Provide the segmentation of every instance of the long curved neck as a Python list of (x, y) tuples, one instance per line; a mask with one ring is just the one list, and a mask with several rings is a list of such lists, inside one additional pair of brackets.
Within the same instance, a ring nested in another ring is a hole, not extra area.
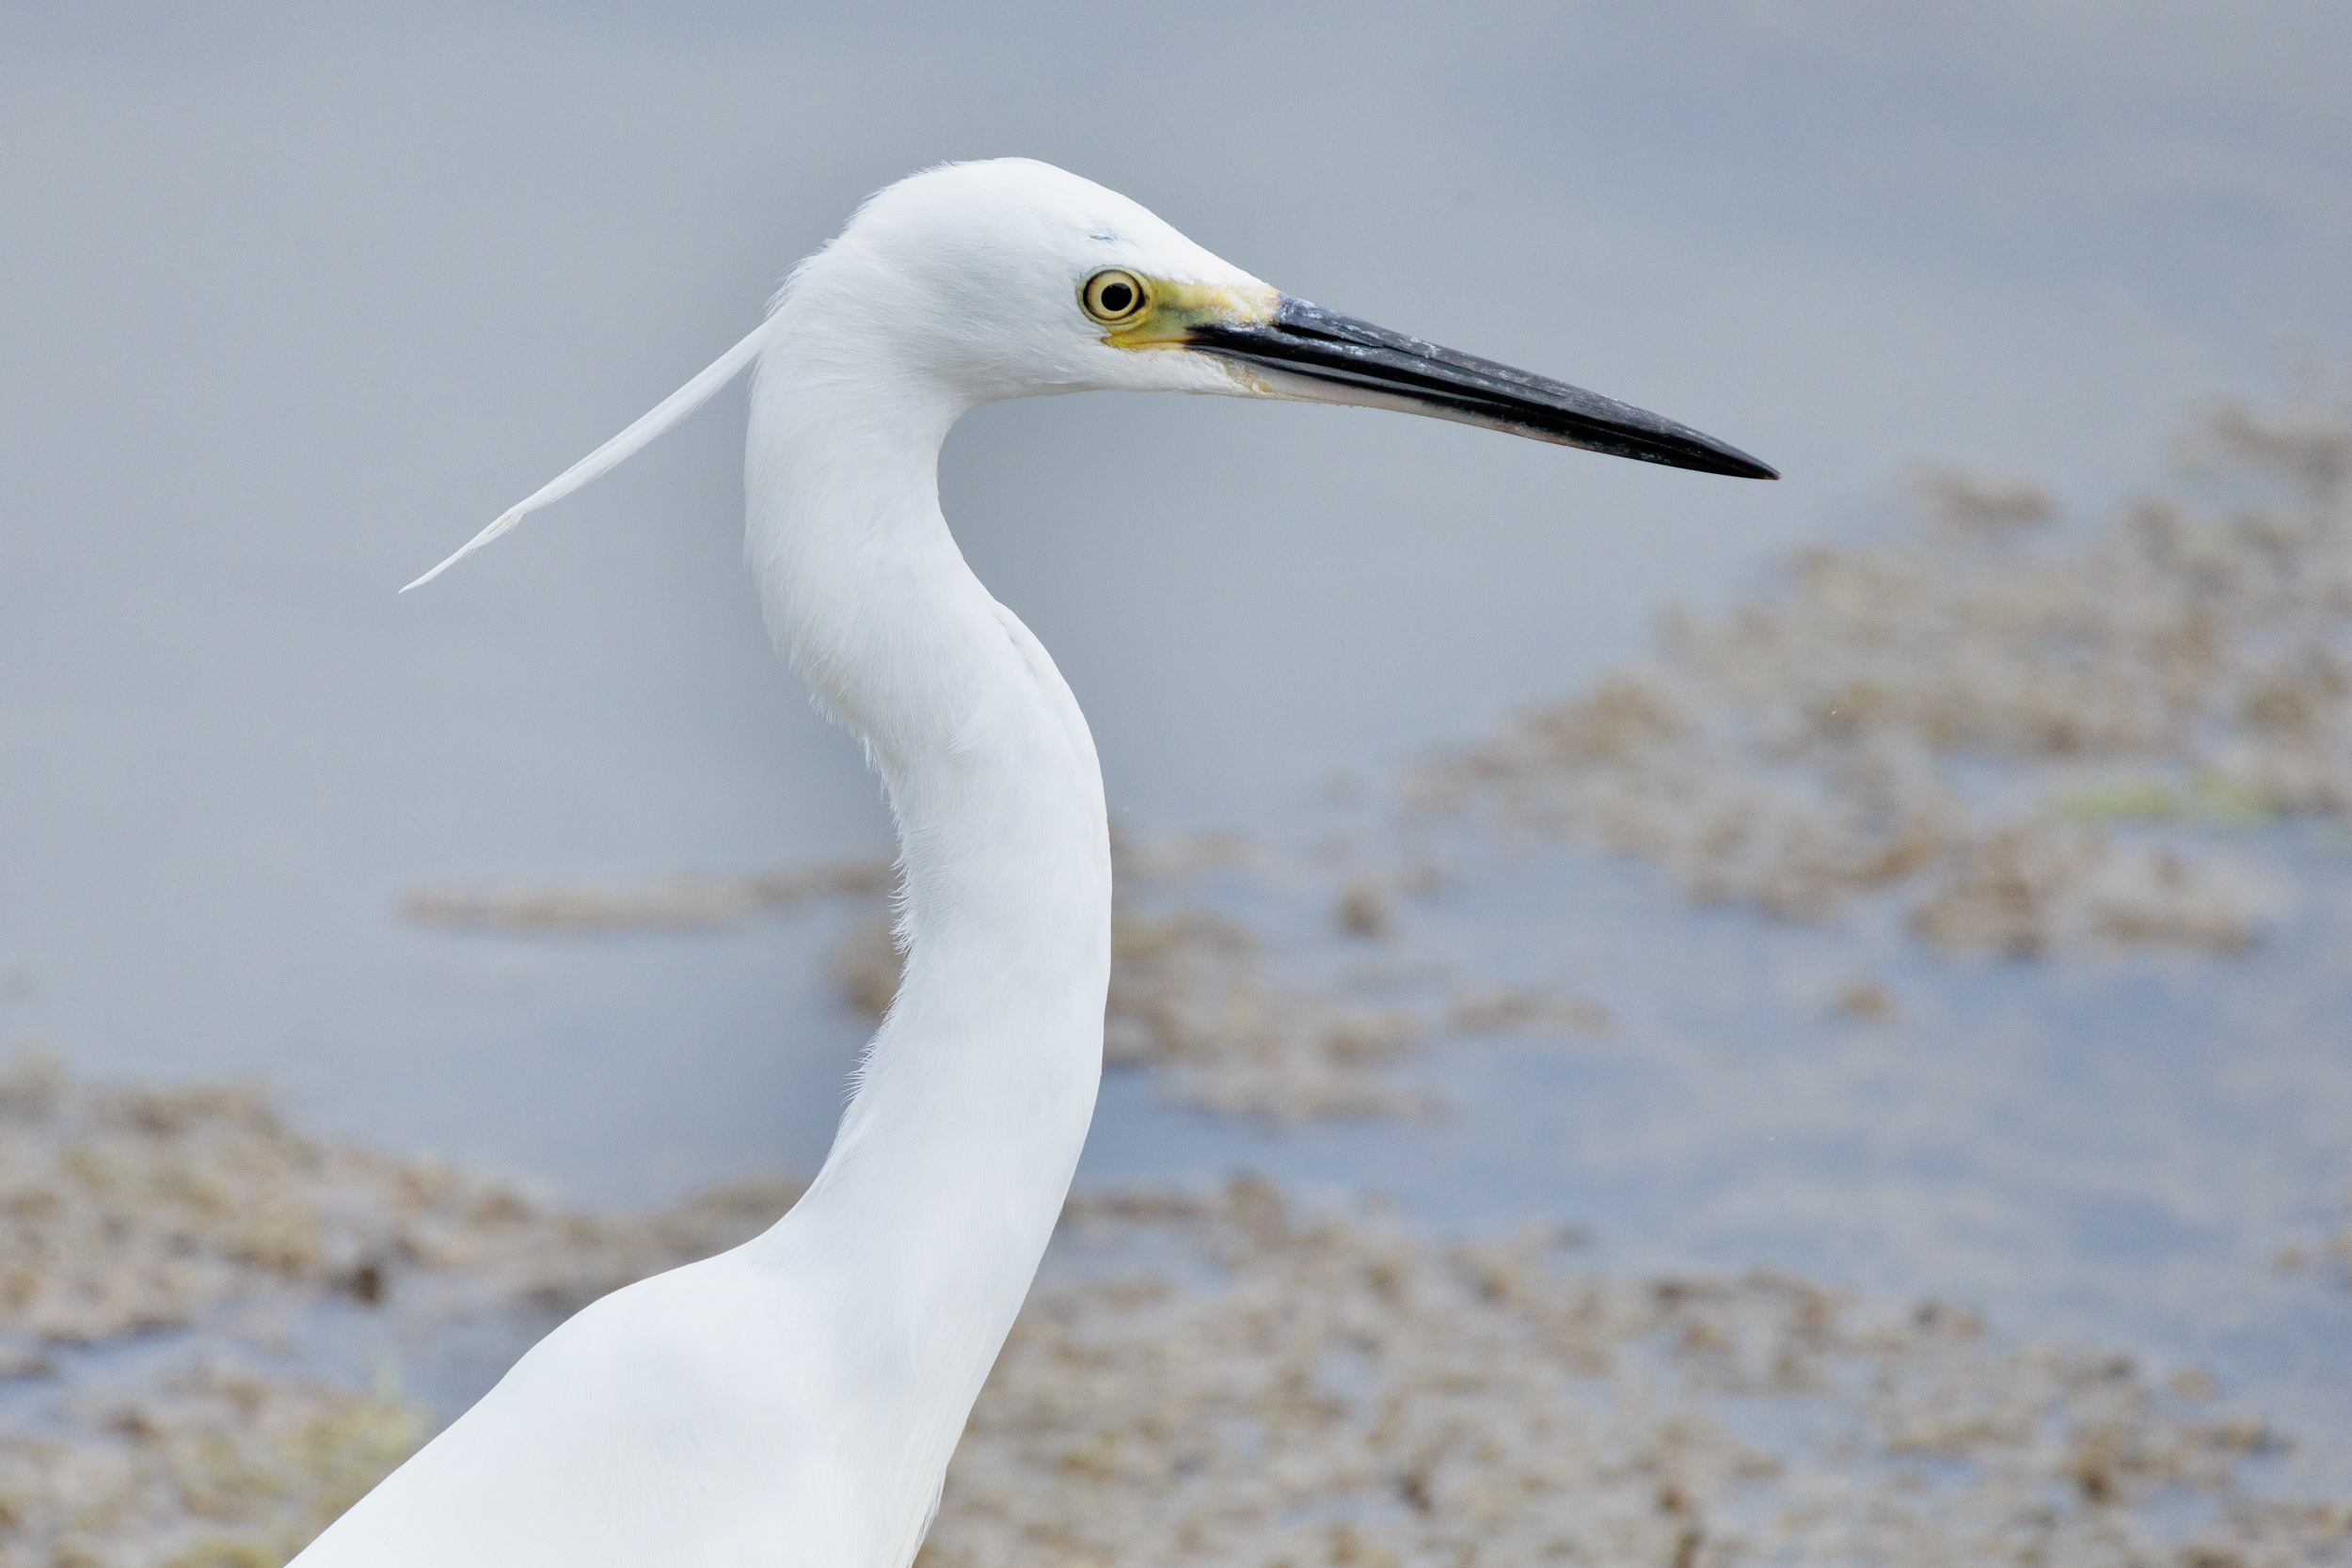
[(949, 534), (937, 499), (937, 452), (961, 404), (914, 374), (886, 374), (824, 340), (786, 327), (764, 356), (754, 390), (747, 464), (748, 550), (772, 635), (821, 701), (862, 738), (884, 782), (900, 833), (906, 967), (898, 997), (874, 1041), (825, 1167), (775, 1237), (800, 1258), (821, 1247), (831, 1289), (848, 1296), (906, 1370), (907, 1421), (935, 1433), (898, 1459), (936, 1477), (1031, 1279), (1063, 1201), (1092, 1112), (1099, 1077), (1109, 953), (1110, 864), (1100, 766), (1077, 704), (1041, 646), (977, 580)]
[(1099, 762), (1078, 705), (1042, 647), (978, 582), (953, 540), (938, 504), (937, 454), (961, 403), (915, 375), (866, 365), (805, 332), (784, 331), (763, 359), (754, 390), (747, 460), (748, 554), (772, 635), (818, 698), (862, 739), (883, 780), (898, 828), (904, 885), (899, 931), (908, 956), (898, 1001), (874, 1042), (818, 1187), (855, 1181), (869, 1165), (962, 1161), (955, 1185), (930, 1188), (892, 1177), (887, 1184), (922, 1203), (1016, 1177), (1041, 1238), (1057, 1212), (1091, 1111), (1099, 1069), (1111, 896), (1107, 832)]

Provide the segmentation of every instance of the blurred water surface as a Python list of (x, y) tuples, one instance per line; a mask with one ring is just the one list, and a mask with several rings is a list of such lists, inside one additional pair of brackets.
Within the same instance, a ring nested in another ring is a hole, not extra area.
[[(1655, 406), (1781, 464), (1782, 484), (1742, 485), (1359, 412), (1104, 397), (990, 407), (958, 429), (942, 463), (947, 510), (980, 575), (1053, 648), (1094, 721), (1117, 820), (1139, 833), (1240, 825), (1276, 840), (1314, 831), (1314, 789), (1572, 687), (1637, 650), (1665, 603), (1720, 604), (1794, 542), (1869, 530), (1915, 460), (2035, 475), (2080, 515), (2102, 512), (2159, 469), (2166, 433), (2209, 396), (2269, 390), (2304, 356), (2345, 357), (2352, 126), (2333, 64), (2352, 55), (2352, 14), (2334, 8), (1195, 8), (1150, 19), (1089, 8), (421, 8), (314, 15), (16, 7), (0, 25), (0, 287), (10, 340), (0, 378), (0, 1046), (40, 1037), (89, 1072), (266, 1080), (307, 1125), (443, 1152), (601, 1199), (645, 1200), (745, 1166), (814, 1164), (862, 1029), (823, 972), (843, 908), (695, 938), (494, 943), (402, 926), (397, 896), (420, 882), (630, 880), (879, 852), (888, 826), (850, 741), (818, 722), (770, 653), (739, 564), (740, 394), (421, 595), (390, 591), (686, 378), (748, 327), (783, 268), (833, 233), (863, 193), (937, 159), (1026, 153), (1120, 187), (1232, 261), (1304, 296)], [(1502, 963), (1531, 942), (1573, 954), (1634, 1026), (1597, 1057), (1448, 1057), (1462, 1119), (1451, 1132), (1325, 1132), (1276, 1143), (1110, 1090), (1090, 1180), (1277, 1164), (1301, 1180), (1412, 1186), (1439, 1218), (1566, 1212), (1661, 1259), (1769, 1256), (1849, 1277), (2112, 1320), (2174, 1347), (2226, 1349), (2280, 1391), (2344, 1365), (2343, 1322), (2265, 1282), (2249, 1319), (2224, 1310), (2282, 1230), (2314, 1219), (2344, 1178), (2342, 878), (2260, 958), (2080, 974), (1953, 972), (1884, 952), (1928, 1020), (1881, 1060), (1773, 998), (1854, 962), (1853, 939), (1691, 913), (1641, 874), (1573, 859), (1447, 912), (1441, 942)], [(1321, 908), (1257, 912), (1276, 933), (1321, 931)]]

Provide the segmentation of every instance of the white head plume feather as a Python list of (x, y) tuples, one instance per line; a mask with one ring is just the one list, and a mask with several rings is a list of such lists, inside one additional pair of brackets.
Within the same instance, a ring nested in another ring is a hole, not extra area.
[(693, 412), (749, 364), (765, 345), (780, 317), (772, 312), (761, 325), (670, 396), (546, 485), (508, 510), (446, 559), (401, 590), (404, 594), (428, 582), (513, 528), (522, 517), (568, 495), (605, 474)]

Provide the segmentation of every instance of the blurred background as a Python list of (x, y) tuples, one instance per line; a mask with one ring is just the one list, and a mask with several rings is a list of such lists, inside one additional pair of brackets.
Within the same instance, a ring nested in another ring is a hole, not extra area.
[[(2337, 8), (1932, 8), (1756, 4), (1628, 12), (1600, 7), (1190, 10), (1137, 32), (1099, 10), (789, 8), (10, 8), (0, 105), (6, 573), (0, 573), (0, 945), (13, 979), (4, 1024), (111, 1073), (263, 1076), (311, 1121), (583, 1178), (609, 1157), (537, 1117), (550, 1057), (518, 1043), (508, 987), (534, 991), (526, 1034), (599, 1065), (652, 1040), (678, 1067), (723, 1035), (777, 1055), (769, 977), (584, 1001), (513, 962), (442, 955), (396, 921), (400, 892), (428, 879), (623, 879), (882, 851), (888, 822), (851, 741), (818, 721), (770, 653), (740, 563), (740, 389), (616, 476), (423, 595), (392, 591), (696, 371), (755, 322), (785, 268), (833, 234), (865, 193), (936, 160), (1025, 153), (1126, 191), (1220, 254), (1300, 295), (1662, 410), (1778, 463), (1779, 485), (1736, 485), (1353, 411), (1096, 397), (986, 408), (956, 431), (942, 463), (946, 505), (977, 569), (1056, 652), (1096, 727), (1116, 819), (1133, 833), (1248, 827), (1306, 799), (1328, 774), (1473, 734), (1640, 651), (1661, 605), (1716, 606), (1794, 543), (1867, 528), (1921, 459), (2027, 476), (2092, 515), (2148, 483), (2180, 422), (2219, 394), (2265, 394), (2347, 348), (2352, 127), (2334, 68), (2352, 27)], [(735, 1099), (804, 1163), (822, 1148), (834, 1097), (786, 1107), (781, 1087)], [(662, 1114), (715, 1111), (700, 1082)]]
[[(935, 7), (418, 5), (310, 8), (10, 5), (0, 44), (0, 1051), (40, 1041), (79, 1076), (260, 1082), (305, 1130), (449, 1159), (577, 1200), (642, 1206), (745, 1170), (814, 1168), (865, 1028), (828, 957), (861, 915), (825, 906), (705, 934), (489, 940), (402, 917), (417, 888), (647, 884), (885, 855), (889, 823), (852, 739), (818, 720), (771, 652), (739, 562), (741, 388), (614, 475), (416, 595), (393, 591), (686, 379), (753, 325), (780, 277), (880, 185), (937, 161), (1025, 154), (1104, 182), (1289, 293), (1661, 410), (1779, 465), (1779, 484), (1740, 484), (1361, 411), (1100, 396), (986, 407), (957, 428), (941, 465), (946, 508), (978, 574), (1051, 647), (1094, 723), (1117, 828), (1137, 844), (1235, 831), (1295, 869), (1222, 896), (1280, 948), (1330, 936), (1316, 847), (1407, 766), (1645, 657), (1662, 610), (1714, 615), (1772, 587), (1793, 548), (1901, 536), (1923, 462), (2032, 481), (2078, 540), (2170, 476), (2180, 433), (2221, 401), (2274, 402), (2352, 356), (2351, 9), (2315, 3), (1908, 6), (1757, 1), (1692, 6)], [(1432, 1222), (1552, 1213), (1670, 1259), (1774, 1259), (1896, 1290), (1951, 1289), (2039, 1323), (2096, 1323), (2227, 1361), (2317, 1411), (2351, 1368), (2342, 1303), (2223, 1307), (2300, 1226), (2320, 1236), (2351, 1178), (2343, 860), (2287, 838), (2254, 845), (2281, 910), (2256, 957), (1958, 964), (1885, 924), (1788, 927), (1749, 908), (1693, 907), (1656, 871), (1596, 855), (1422, 923), (1423, 940), (1454, 954), (1580, 930), (1572, 984), (1612, 995), (1626, 1058), (1593, 1073), (1450, 1058), (1455, 1118), (1430, 1132), (1266, 1131), (1113, 1086), (1088, 1180), (1274, 1168), (1341, 1190), (1402, 1189), (1393, 1139), (1422, 1138)], [(1901, 1071), (1812, 1054), (1826, 989), (1867, 969), (1921, 1021)], [(1768, 1122), (1811, 1093), (1842, 1109), (1788, 1162)], [(1868, 1143), (1895, 1126), (1978, 1152), (1929, 1170)], [(2265, 1086), (2217, 1109), (2230, 1052)]]

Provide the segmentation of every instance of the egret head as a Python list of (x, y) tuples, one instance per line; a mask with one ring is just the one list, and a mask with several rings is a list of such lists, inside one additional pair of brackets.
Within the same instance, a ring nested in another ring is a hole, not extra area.
[(1628, 458), (1735, 477), (1777, 478), (1773, 469), (1734, 448), (1674, 421), (1567, 384), (1411, 338), (1284, 294), (1201, 247), (1129, 198), (1032, 159), (1007, 159), (938, 166), (874, 195), (836, 240), (796, 268), (765, 323), (691, 382), (497, 521), (409, 588), (420, 586), (533, 512), (606, 472), (693, 410), (775, 341), (791, 341), (799, 368), (845, 378), (885, 376), (936, 392), (950, 417), (984, 401), (1097, 389), (1187, 391), (1372, 406), (1432, 416)]
[(1248, 392), (1227, 363), (1197, 353), (1137, 353), (1181, 346), (1182, 323), (1270, 317), (1279, 297), (1276, 291), (1201, 247), (1135, 201), (1085, 179), (1031, 159), (1003, 159), (935, 167), (888, 187), (866, 201), (837, 238), (797, 268), (778, 298), (779, 332), (835, 339), (864, 365), (938, 382), (965, 406), (1000, 399), (1102, 389)]
[(1739, 477), (1775, 478), (1773, 470), (1732, 447), (1658, 416), (1565, 384), (1380, 328), (1282, 293), (1201, 247), (1135, 201), (1080, 177), (1029, 159), (1005, 159), (943, 166), (903, 181), (872, 198), (840, 237), (796, 274), (785, 304), (847, 325), (869, 354), (885, 348), (911, 369), (947, 379), (970, 403), (1085, 389), (1178, 390), (1367, 405), (1449, 419), (1625, 457)]

